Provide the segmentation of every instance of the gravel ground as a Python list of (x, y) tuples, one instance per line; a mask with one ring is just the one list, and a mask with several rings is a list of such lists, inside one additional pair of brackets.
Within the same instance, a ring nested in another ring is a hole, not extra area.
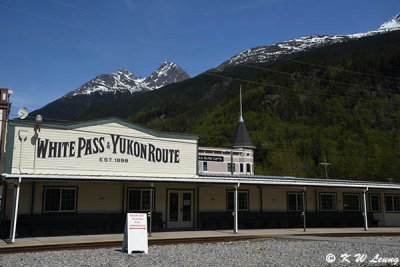
[[(322, 241), (309, 241), (278, 239), (267, 239), (247, 241), (213, 243), (168, 245), (162, 246), (149, 246), (149, 255), (141, 254), (134, 254), (128, 255), (117, 248), (105, 249), (55, 251), (32, 253), (8, 254), (0, 255), (0, 266), (122, 266), (252, 266), (352, 266), (356, 265), (367, 266), (382, 265), (389, 266), (393, 264), (370, 262), (378, 253), (380, 257), (387, 257), (400, 259), (400, 246), (391, 246), (380, 244), (380, 242), (400, 242), (400, 237), (364, 237), (362, 238), (353, 238), (358, 240), (363, 239), (369, 241), (374, 240), (374, 244), (370, 242), (365, 244), (346, 242)], [(358, 253), (368, 255), (362, 263), (357, 263), (354, 255)], [(328, 264), (326, 258), (331, 253), (337, 258), (333, 263)], [(347, 258), (349, 262), (342, 262), (341, 254), (346, 254), (352, 255)]]

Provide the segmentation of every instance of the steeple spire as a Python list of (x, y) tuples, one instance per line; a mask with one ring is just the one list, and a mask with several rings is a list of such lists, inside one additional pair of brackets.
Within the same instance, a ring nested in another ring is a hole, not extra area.
[(241, 85), (240, 88), (240, 116), (239, 118), (237, 127), (235, 132), (233, 141), (231, 145), (231, 147), (237, 149), (242, 148), (251, 149), (255, 149), (254, 145), (252, 143), (246, 127), (243, 118), (242, 108), (242, 104)]
[(241, 91), (242, 93), (241, 88), (241, 84), (240, 86), (240, 116), (238, 122), (244, 122), (242, 114), (242, 95)]

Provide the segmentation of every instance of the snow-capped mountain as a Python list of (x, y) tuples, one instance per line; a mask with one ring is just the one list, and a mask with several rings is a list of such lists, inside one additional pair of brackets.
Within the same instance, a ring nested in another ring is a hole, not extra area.
[(149, 88), (157, 89), (166, 85), (173, 83), (182, 81), (191, 77), (176, 64), (171, 62), (165, 62), (147, 78), (143, 81), (143, 85), (144, 84)]
[(124, 68), (118, 70), (111, 74), (101, 74), (80, 87), (64, 96), (64, 97), (68, 97), (80, 95), (90, 95), (94, 93), (97, 93), (101, 95), (105, 94), (126, 93), (131, 93), (147, 91), (157, 89), (169, 84), (182, 81), (191, 77), (176, 64), (171, 62), (164, 62), (161, 66), (148, 77), (144, 78), (138, 77)]
[(383, 23), (379, 29), (380, 30), (384, 30), (399, 29), (400, 27), (400, 13), (397, 15), (387, 22)]
[(346, 41), (383, 33), (384, 32), (395, 30), (400, 30), (400, 13), (384, 24), (377, 30), (371, 31), (364, 33), (345, 35), (320, 35), (303, 37), (271, 45), (257, 47), (249, 49), (232, 57), (213, 70), (216, 71), (221, 71), (228, 67), (246, 64), (255, 64), (272, 62), (282, 56), (290, 55), (299, 52), (307, 51), (312, 49)]

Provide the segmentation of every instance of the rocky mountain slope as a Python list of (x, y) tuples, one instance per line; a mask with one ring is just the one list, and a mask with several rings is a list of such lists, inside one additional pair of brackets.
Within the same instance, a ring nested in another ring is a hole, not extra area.
[(124, 68), (118, 70), (111, 74), (102, 74), (91, 80), (80, 87), (64, 96), (64, 97), (68, 97), (80, 95), (91, 95), (96, 92), (102, 95), (103, 94), (122, 92), (134, 93), (139, 92), (153, 90), (169, 84), (182, 81), (191, 77), (176, 64), (172, 62), (164, 62), (159, 68), (152, 73), (149, 77), (145, 78), (138, 77)]
[(363, 33), (344, 35), (319, 35), (303, 37), (271, 45), (252, 48), (232, 57), (213, 70), (216, 71), (222, 71), (228, 68), (239, 65), (271, 63), (283, 56), (291, 55), (300, 52), (309, 51), (316, 48), (327, 46), (337, 43), (345, 42), (351, 40), (359, 39), (365, 37), (384, 33), (385, 32), (400, 29), (400, 13), (380, 26), (379, 30), (370, 31)]
[(100, 102), (111, 99), (117, 99), (122, 100), (133, 96), (135, 94), (155, 90), (167, 85), (185, 80), (191, 77), (185, 71), (176, 64), (172, 62), (165, 62), (147, 78), (138, 77), (124, 68), (118, 70), (111, 74), (101, 74), (78, 88), (68, 93), (62, 97), (48, 104), (40, 109), (34, 111), (29, 115), (34, 116), (40, 113), (44, 118), (51, 119), (69, 119), (77, 115), (84, 110)]
[(156, 90), (144, 92), (133, 97), (122, 100), (106, 100), (85, 110), (72, 120), (87, 120), (104, 117), (117, 116), (152, 129), (169, 132), (182, 132), (200, 135), (199, 144), (205, 146), (228, 147), (232, 139), (239, 115), (239, 102), (238, 89), (241, 84), (243, 95), (243, 116), (255, 147), (255, 168), (257, 174), (282, 175), (305, 177), (324, 177), (324, 171), (319, 164), (326, 157), (329, 164), (329, 178), (387, 181), (388, 176), (400, 183), (400, 172), (399, 149), (396, 120), (400, 117), (399, 109), (400, 103), (400, 32), (395, 23), (389, 23), (390, 27), (381, 29), (378, 34), (362, 34), (362, 37), (315, 47), (296, 53), (285, 54), (284, 58), (289, 60), (257, 61), (248, 64), (255, 65), (260, 68), (252, 68), (239, 64), (221, 70), (217, 75), (207, 72), (181, 82), (168, 85)]

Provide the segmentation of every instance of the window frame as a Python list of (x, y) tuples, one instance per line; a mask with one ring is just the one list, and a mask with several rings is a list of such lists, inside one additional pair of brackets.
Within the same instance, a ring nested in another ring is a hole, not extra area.
[[(343, 211), (344, 212), (357, 212), (361, 211), (361, 200), (360, 195), (359, 193), (343, 192), (342, 195)], [(356, 210), (346, 210), (345, 207), (345, 198), (344, 200), (345, 195), (356, 195), (358, 199), (358, 209)]]
[[(392, 197), (393, 200), (393, 197), (399, 197), (399, 202), (400, 200), (400, 194), (386, 194), (384, 195), (385, 207), (385, 211), (388, 213), (400, 213), (400, 209), (398, 210), (389, 211), (387, 208), (387, 199), (385, 198), (389, 197)], [(393, 205), (392, 205), (394, 209), (394, 202), (392, 202)]]
[(231, 173), (232, 171), (232, 166), (233, 164), (233, 173), (237, 172), (236, 171), (236, 163), (232, 163), (232, 164), (229, 162), (227, 164), (227, 172)]
[[(153, 191), (152, 198), (152, 210), (154, 213), (155, 209), (155, 188), (153, 187), (127, 187), (126, 207), (126, 211), (129, 212), (150, 212), (150, 209), (143, 209), (142, 206), (142, 191), (148, 191), (152, 190)], [(130, 191), (136, 191), (140, 190), (140, 209), (130, 209), (130, 205), (129, 200)]]
[(203, 170), (202, 168), (203, 171), (208, 171), (208, 162), (207, 161), (203, 161), (203, 167), (202, 165)]
[[(296, 207), (299, 207), (298, 206), (297, 200), (298, 202), (297, 196), (300, 195), (302, 199), (302, 196), (303, 192), (301, 191), (288, 191), (286, 195), (287, 205), (287, 212), (302, 212), (304, 211), (304, 207), (300, 210), (299, 210), (296, 208), (296, 210), (290, 210), (289, 207), (289, 195), (291, 194), (295, 194), (296, 196)], [(307, 209), (307, 194), (305, 191), (305, 209)], [(301, 201), (301, 206), (303, 206), (303, 203)]]
[[(369, 211), (373, 213), (381, 213), (382, 211), (381, 202), (381, 198), (380, 193), (368, 193), (369, 207)], [(372, 210), (371, 197), (372, 196), (377, 196), (378, 198), (378, 200), (379, 210)]]
[[(239, 198), (239, 196), (242, 193), (246, 193), (247, 197), (247, 208), (245, 209), (240, 209), (239, 200), (240, 199), (238, 199), (238, 212), (248, 212), (249, 210), (250, 205), (249, 190), (238, 190), (238, 197)], [(229, 209), (229, 199), (228, 194), (230, 193), (234, 193), (234, 190), (232, 189), (227, 189), (226, 192), (226, 211), (229, 212), (233, 212), (234, 210), (234, 204), (232, 209)], [(232, 198), (233, 200), (233, 197)]]
[[(318, 197), (319, 205), (319, 211), (322, 212), (337, 212), (338, 210), (338, 204), (337, 193), (335, 192), (319, 192), (319, 199)], [(335, 203), (335, 209), (333, 210), (323, 210), (322, 207), (321, 195), (333, 195), (335, 199), (334, 205)]]
[(250, 163), (246, 163), (246, 175), (247, 173), (251, 174), (252, 173), (251, 168), (252, 170), (251, 165)]
[[(42, 213), (75, 213), (77, 212), (78, 192), (78, 187), (76, 186), (44, 186), (43, 189), (43, 198), (42, 209)], [(47, 211), (46, 208), (46, 193), (48, 189), (59, 189), (60, 191), (59, 209), (55, 211)], [(74, 209), (72, 210), (61, 210), (62, 192), (62, 190), (71, 190), (72, 188), (75, 192), (74, 199)]]

